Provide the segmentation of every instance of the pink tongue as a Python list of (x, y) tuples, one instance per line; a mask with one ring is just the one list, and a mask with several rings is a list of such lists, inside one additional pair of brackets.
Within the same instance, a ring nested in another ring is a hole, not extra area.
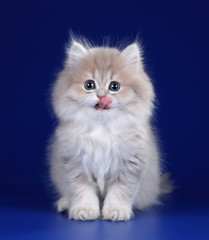
[(96, 109), (102, 108), (103, 109), (109, 109), (112, 102), (112, 99), (108, 96), (102, 96), (104, 97), (100, 97), (100, 99), (97, 105), (96, 104)]

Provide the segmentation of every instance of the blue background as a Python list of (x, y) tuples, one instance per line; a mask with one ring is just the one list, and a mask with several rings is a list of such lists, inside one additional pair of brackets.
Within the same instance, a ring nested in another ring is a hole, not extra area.
[[(206, 239), (209, 216), (209, 149), (208, 145), (209, 127), (209, 65), (208, 61), (209, 53), (209, 5), (207, 1), (178, 0), (174, 1), (153, 0), (141, 1), (72, 1), (50, 0), (22, 1), (7, 0), (1, 1), (0, 28), (0, 134), (0, 191), (0, 212), (1, 216), (0, 233), (1, 239), (40, 239), (51, 238), (57, 239), (66, 238), (79, 239), (84, 237), (88, 239), (135, 239), (141, 237), (145, 239)], [(159, 207), (143, 212), (136, 212), (135, 219), (127, 223), (114, 223), (100, 220), (84, 223), (67, 220), (66, 216), (57, 214), (52, 204), (54, 197), (48, 182), (47, 169), (45, 158), (47, 142), (55, 126), (55, 121), (50, 104), (50, 87), (57, 73), (63, 67), (64, 47), (68, 40), (68, 33), (70, 29), (76, 33), (80, 33), (95, 42), (102, 43), (102, 37), (109, 36), (116, 42), (122, 39), (130, 43), (138, 34), (144, 48), (146, 68), (153, 80), (158, 100), (158, 107), (156, 113), (156, 123), (162, 144), (162, 148), (167, 168), (171, 173), (178, 188), (166, 202), (165, 206)]]

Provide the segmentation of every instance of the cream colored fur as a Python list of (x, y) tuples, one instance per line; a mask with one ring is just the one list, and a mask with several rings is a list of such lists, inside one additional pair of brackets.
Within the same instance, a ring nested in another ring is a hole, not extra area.
[[(160, 175), (159, 156), (153, 132), (150, 123), (153, 108), (154, 94), (153, 87), (149, 78), (144, 71), (140, 47), (136, 42), (121, 51), (115, 48), (101, 47), (92, 47), (73, 40), (67, 52), (67, 58), (64, 69), (59, 75), (54, 85), (52, 96), (52, 103), (59, 122), (52, 140), (50, 158), (50, 171), (52, 180), (60, 196), (57, 206), (59, 212), (68, 210), (70, 218), (84, 220), (95, 219), (100, 217), (112, 220), (128, 220), (132, 217), (132, 209), (143, 209), (157, 203), (160, 192)], [(95, 109), (99, 96), (109, 95), (113, 100), (110, 109), (101, 111)], [(84, 82), (89, 79), (94, 80), (96, 85), (95, 90), (87, 91), (84, 87)], [(120, 85), (120, 91), (112, 92), (108, 88), (111, 81), (117, 81)]]

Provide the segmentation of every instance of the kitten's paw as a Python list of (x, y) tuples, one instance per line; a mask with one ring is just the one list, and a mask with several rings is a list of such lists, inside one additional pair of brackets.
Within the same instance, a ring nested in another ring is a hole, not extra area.
[(103, 218), (108, 220), (117, 221), (125, 221), (129, 220), (132, 216), (132, 212), (131, 208), (127, 207), (115, 206), (113, 206), (109, 205), (111, 206), (104, 206), (102, 212)]
[(70, 203), (70, 201), (68, 197), (64, 197), (60, 198), (57, 202), (57, 211), (59, 212), (63, 212), (69, 209)]
[(85, 206), (81, 206), (71, 207), (69, 213), (69, 215), (70, 219), (81, 220), (92, 220), (96, 219), (100, 217), (100, 211), (98, 206), (98, 208), (91, 206), (87, 205)]

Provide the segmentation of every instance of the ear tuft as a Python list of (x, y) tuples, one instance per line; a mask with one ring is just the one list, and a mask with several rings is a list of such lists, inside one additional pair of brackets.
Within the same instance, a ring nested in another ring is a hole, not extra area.
[(87, 49), (79, 43), (75, 41), (73, 41), (71, 46), (67, 50), (67, 56), (68, 54), (67, 63), (68, 65), (73, 66), (77, 65), (80, 61), (86, 54), (87, 53)]
[(121, 53), (122, 57), (124, 57), (124, 58), (130, 67), (133, 68), (138, 71), (141, 68), (143, 68), (142, 58), (141, 54), (141, 50), (138, 44), (137, 43), (133, 43), (124, 49)]

